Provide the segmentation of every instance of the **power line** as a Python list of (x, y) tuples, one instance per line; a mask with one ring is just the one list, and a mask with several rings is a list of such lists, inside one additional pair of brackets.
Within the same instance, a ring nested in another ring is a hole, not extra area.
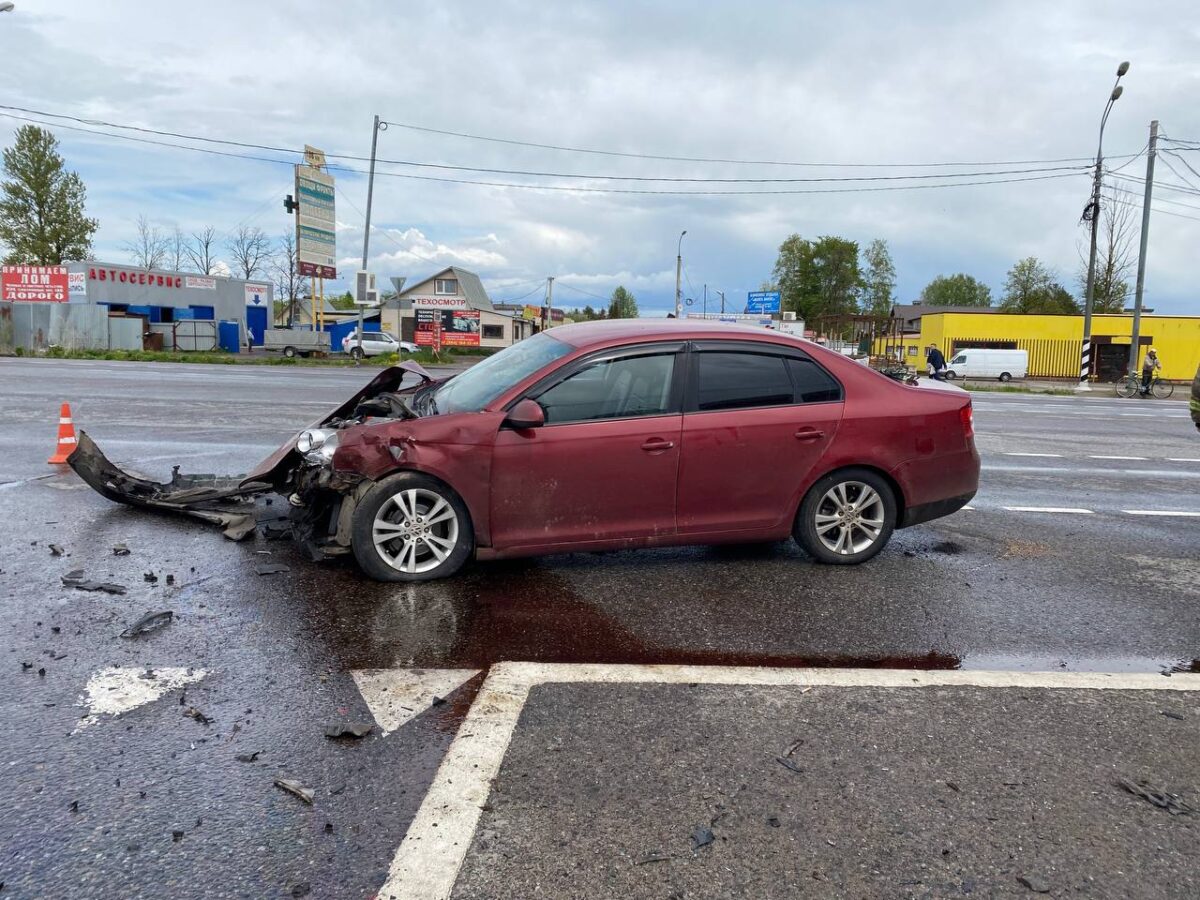
[(1186, 159), (1176, 151), (1170, 150), (1164, 150), (1163, 152), (1172, 156), (1180, 162), (1194, 175), (1200, 179), (1200, 173), (1188, 163)]
[[(1048, 160), (991, 161), (983, 162), (893, 163), (826, 163), (681, 156), (630, 152), (574, 147), (517, 140), (438, 129), (387, 120), (387, 125), (414, 131), (508, 145), (614, 157), (684, 162), (747, 165), (764, 165), (806, 167), (860, 168), (908, 168), (968, 166), (1019, 165), (1051, 163), (1088, 162), (1090, 157), (1065, 158)], [(1126, 158), (1122, 155), (1112, 158)]]
[(584, 295), (606, 302), (610, 302), (611, 298), (607, 297), (579, 288), (556, 279), (556, 285), (578, 293)]
[[(1152, 205), (1151, 208), (1153, 212), (1178, 218), (1186, 219), (1200, 222), (1200, 217), (1196, 216), (1192, 216), (1167, 210), (1160, 209)], [(1138, 209), (1142, 209), (1144, 204), (1125, 200), (1114, 197), (1109, 200), (1116, 203), (1128, 206)]]
[(1160, 156), (1164, 165), (1183, 183), (1194, 190), (1200, 190), (1197, 186), (1192, 183), (1188, 178), (1184, 176), (1171, 164), (1170, 160), (1166, 158), (1168, 152), (1164, 151)]
[[(1156, 178), (1154, 182), (1155, 187), (1191, 195), (1200, 196), (1200, 190), (1163, 181)], [(1143, 185), (1145, 184), (1145, 179), (1126, 175), (1114, 174), (1114, 178)]]
[[(1152, 202), (1159, 203), (1164, 203), (1198, 211), (1200, 211), (1200, 206), (1186, 203), (1161, 197), (1154, 197)], [(1143, 195), (1116, 185), (1109, 185), (1108, 189), (1142, 200)]]
[(518, 297), (508, 300), (503, 300), (498, 302), (505, 303), (516, 303), (530, 296), (542, 288), (542, 283), (538, 285), (526, 293)]
[[(607, 194), (716, 196), (727, 195), (782, 195), (848, 193), (927, 189), (1027, 182), (1070, 177), (1084, 171), (1086, 166), (1076, 170), (1028, 177), (967, 181), (951, 181), (928, 184), (910, 184), (870, 187), (828, 188), (796, 190), (678, 190), (581, 187), (577, 186), (488, 181), (475, 179), (459, 179), (399, 172), (377, 171), (378, 176), (441, 183), (460, 184), (530, 190)], [(101, 136), (213, 155), (293, 166), (291, 161), (191, 146), (52, 123), (7, 113), (0, 113), (4, 117)], [(364, 170), (338, 165), (329, 165), (328, 170), (363, 175), (367, 174)], [(936, 177), (968, 177), (963, 174)], [(897, 176), (917, 178), (925, 176)], [(851, 180), (875, 180), (868, 178)]]

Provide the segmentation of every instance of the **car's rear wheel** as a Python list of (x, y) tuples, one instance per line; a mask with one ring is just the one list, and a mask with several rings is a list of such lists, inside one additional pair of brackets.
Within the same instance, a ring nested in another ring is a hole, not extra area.
[(288, 358), (295, 358), (297, 354), (296, 348), (289, 346), (284, 348), (284, 356)]
[(351, 533), (353, 552), (362, 570), (375, 580), (413, 582), (447, 577), (458, 571), (469, 557), (473, 547), (473, 532), (467, 507), (455, 492), (437, 480), (418, 473), (404, 472), (386, 478), (368, 491), (354, 512)]
[(819, 480), (808, 492), (801, 504), (793, 530), (794, 539), (810, 555), (820, 562), (832, 564), (857, 564), (872, 558), (886, 545), (895, 527), (897, 516), (897, 505), (893, 490), (884, 478), (871, 470), (852, 468), (832, 473)]
[(1007, 382), (1011, 381), (1012, 377), (1010, 373), (1006, 372), (1002, 372), (999, 376), (999, 382)]
[(363, 350), (356, 346), (351, 348), (350, 353), (351, 357), (356, 360), (360, 360), (363, 356)]

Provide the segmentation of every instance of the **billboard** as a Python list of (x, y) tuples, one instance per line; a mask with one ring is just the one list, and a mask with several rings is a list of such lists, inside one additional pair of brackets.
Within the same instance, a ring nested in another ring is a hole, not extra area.
[(444, 347), (478, 347), (480, 343), (480, 314), (477, 309), (418, 307), (414, 307), (415, 327), (415, 343), (421, 346)]
[(299, 204), (297, 212), (297, 265), (298, 275), (336, 279), (336, 248), (335, 181), (333, 176), (311, 166), (297, 165), (296, 170), (296, 197)]
[(749, 293), (745, 311), (749, 314), (756, 313), (777, 313), (781, 311), (781, 293), (777, 291), (758, 291)]
[(68, 302), (70, 290), (70, 282), (66, 266), (16, 265), (0, 266), (0, 299), (7, 301), (34, 302)]

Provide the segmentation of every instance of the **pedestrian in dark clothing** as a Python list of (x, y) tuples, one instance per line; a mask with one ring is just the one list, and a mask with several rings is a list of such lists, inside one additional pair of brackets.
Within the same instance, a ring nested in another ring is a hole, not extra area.
[(928, 347), (927, 360), (930, 374), (935, 380), (946, 381), (947, 364), (943, 354), (933, 343)]

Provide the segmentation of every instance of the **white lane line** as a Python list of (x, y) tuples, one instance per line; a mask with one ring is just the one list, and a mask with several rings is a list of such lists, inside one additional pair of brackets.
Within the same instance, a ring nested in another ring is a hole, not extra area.
[(1023, 465), (1000, 463), (984, 463), (981, 467), (982, 471), (1004, 472), (1018, 474), (1043, 475), (1067, 475), (1071, 476), (1098, 475), (1111, 478), (1119, 476), (1142, 478), (1153, 478), (1169, 480), (1188, 480), (1200, 478), (1200, 472), (1183, 469), (1144, 469), (1110, 468), (1083, 466), (1051, 466)]
[(502, 663), (493, 666), (447, 753), (392, 862), (387, 880), (377, 895), (395, 900), (441, 900), (450, 896), (473, 839), (474, 832), (532, 686), (550, 683), (598, 683), (621, 684), (649, 683), (772, 686), (807, 686), (913, 688), (955, 685), (988, 688), (1029, 688), (1200, 691), (1200, 677), (1184, 673), (1167, 679), (1155, 674), (882, 670), (862, 669), (803, 669), (633, 665)]
[(1062, 454), (1053, 453), (1031, 452), (1004, 452), (1003, 455), (1017, 457), (1059, 458), (1062, 458)]
[(1007, 511), (1022, 512), (1044, 513), (1067, 514), (1094, 514), (1094, 510), (1078, 508), (1054, 507), (1007, 506), (1001, 508)]
[(158, 699), (171, 691), (199, 681), (207, 674), (205, 670), (174, 667), (125, 667), (116, 666), (98, 670), (87, 682), (84, 695), (79, 698), (76, 705), (88, 707), (88, 715), (82, 719), (71, 733), (75, 734), (98, 721), (101, 715), (118, 716)]
[(382, 670), (354, 670), (351, 674), (376, 723), (384, 736), (400, 728), (410, 720), (430, 708), (438, 698), (443, 699), (481, 671), (477, 669), (456, 670), (440, 669), (386, 669)]
[(1146, 461), (1148, 457), (1134, 456), (1106, 455), (1091, 455), (1087, 458), (1093, 459), (1131, 461)]
[(1121, 510), (1125, 514), (1137, 516), (1172, 517), (1177, 517), (1200, 518), (1200, 512), (1175, 510)]
[(1200, 458), (1167, 458), (1167, 461), (1175, 462), (1196, 463), (1200, 463)]

